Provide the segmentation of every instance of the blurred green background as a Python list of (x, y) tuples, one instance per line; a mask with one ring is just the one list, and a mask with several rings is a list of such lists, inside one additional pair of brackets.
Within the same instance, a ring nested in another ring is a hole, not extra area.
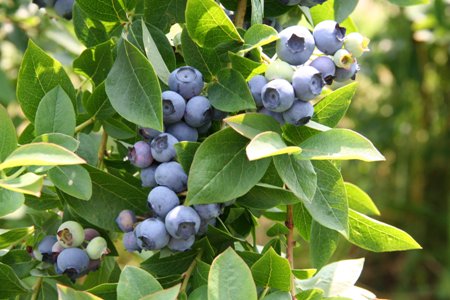
[[(412, 235), (425, 248), (420, 251), (389, 253), (371, 253), (346, 244), (341, 246), (336, 256), (341, 259), (347, 257), (366, 257), (366, 264), (359, 284), (373, 291), (379, 298), (402, 299), (450, 299), (450, 217), (450, 113), (450, 0), (431, 0), (429, 5), (401, 8), (390, 4), (384, 0), (361, 0), (352, 16), (360, 31), (371, 39), (371, 52), (360, 59), (361, 71), (357, 77), (359, 88), (342, 126), (353, 129), (368, 137), (388, 159), (381, 163), (345, 162), (342, 167), (344, 179), (360, 186), (372, 197), (382, 213), (380, 220), (403, 229)], [(29, 36), (40, 46), (70, 69), (72, 61), (83, 49), (77, 41), (70, 23), (60, 19), (50, 11), (44, 12), (25, 0), (0, 0), (0, 102), (7, 107), (20, 132), (26, 125), (15, 100), (15, 82), (23, 53)], [(300, 258), (299, 266), (308, 268), (308, 259)], [(72, 76), (77, 88), (81, 84), (76, 76)]]

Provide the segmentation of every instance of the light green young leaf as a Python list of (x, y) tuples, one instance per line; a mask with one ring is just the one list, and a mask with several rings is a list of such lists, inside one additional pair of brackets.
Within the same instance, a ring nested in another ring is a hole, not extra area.
[[(186, 202), (190, 204), (195, 204), (218, 203), (225, 202), (241, 196), (248, 192), (263, 176), (271, 161), (266, 159), (251, 162), (247, 158), (245, 152), (245, 148), (248, 142), (246, 138), (241, 136), (230, 128), (226, 128), (208, 137), (200, 146), (196, 152), (191, 167), (188, 178), (188, 191)], [(229, 192), (223, 193), (224, 189)]]
[(57, 166), (48, 171), (48, 175), (50, 179), (55, 185), (56, 187), (60, 189), (64, 192), (79, 199), (85, 200), (89, 200), (92, 195), (92, 184), (90, 176), (88, 172), (83, 167), (76, 165), (72, 166)]
[(278, 133), (270, 131), (259, 134), (252, 139), (246, 148), (246, 153), (249, 160), (251, 161), (274, 156), (286, 154), (298, 154), (301, 152), (301, 148), (296, 146), (287, 146)]
[(303, 151), (299, 156), (298, 154), (299, 159), (314, 160), (347, 160), (356, 159), (366, 161), (378, 161), (385, 160), (384, 156), (380, 153), (368, 139), (358, 133), (348, 129), (342, 129), (333, 129), (316, 134), (300, 144)]
[(378, 221), (350, 209), (349, 212), (349, 224), (350, 228), (348, 240), (352, 243), (364, 249), (376, 252), (382, 252), (399, 251), (417, 249), (421, 249), (421, 247), (410, 235), (403, 231), (390, 225)]
[(243, 41), (236, 28), (220, 6), (214, 0), (189, 0), (186, 7), (186, 25), (190, 36), (196, 43), (202, 47), (210, 48), (214, 48), (222, 44), (234, 42), (242, 43)]
[(88, 292), (84, 291), (79, 291), (69, 287), (61, 285), (62, 284), (57, 284), (58, 298), (60, 300), (100, 300), (103, 298), (100, 298)]
[(62, 147), (55, 144), (45, 143), (33, 143), (31, 144), (23, 145), (11, 153), (4, 162), (0, 164), (0, 170), (20, 166), (28, 166), (32, 165), (43, 166), (66, 165), (84, 164), (86, 162), (75, 154)]
[(63, 147), (72, 152), (74, 152), (78, 149), (80, 142), (74, 138), (70, 136), (60, 133), (47, 133), (49, 134), (44, 134), (37, 137), (33, 139), (32, 143), (40, 143), (38, 142), (50, 143), (58, 145)]
[(122, 40), (118, 47), (118, 52), (116, 60), (106, 80), (106, 92), (114, 109), (123, 117), (129, 121), (141, 126), (163, 131), (161, 91), (157, 77), (152, 66), (144, 55), (133, 45), (126, 40)]
[(9, 117), (7, 110), (0, 104), (0, 120), (2, 120), (2, 123), (0, 127), (0, 162), (4, 160), (7, 156), (17, 148), (17, 138), (16, 131), (14, 125)]
[(25, 198), (23, 194), (0, 188), (0, 217), (2, 217), (6, 215), (15, 211), (21, 207), (25, 200)]
[(217, 73), (217, 81), (208, 86), (208, 97), (212, 105), (217, 109), (228, 112), (235, 112), (237, 111), (256, 108), (255, 103), (244, 77), (237, 71), (233, 69), (226, 68)]
[(380, 212), (368, 194), (361, 189), (355, 185), (351, 183), (345, 182), (346, 191), (349, 205), (349, 208), (361, 213), (366, 214), (380, 215)]
[(228, 117), (224, 121), (237, 132), (242, 135), (249, 139), (253, 139), (258, 135), (264, 132), (269, 131), (281, 134), (281, 130), (280, 126), (274, 119), (267, 115), (258, 113), (246, 113)]
[(40, 102), (47, 92), (60, 85), (67, 94), (73, 103), (75, 103), (75, 90), (69, 78), (60, 63), (51, 57), (44, 51), (40, 48), (30, 39), (28, 46), (23, 58), (18, 77), (17, 88), (17, 99), (20, 104), (23, 111), (27, 118), (32, 122), (34, 122), (37, 109)]
[(291, 269), (289, 263), (287, 259), (280, 257), (271, 247), (257, 262), (252, 265), (251, 269), (255, 283), (259, 286), (264, 287), (268, 287), (277, 289), (283, 291), (289, 291), (291, 288)]
[(76, 121), (75, 111), (69, 97), (66, 93), (60, 86), (57, 86), (43, 96), (37, 108), (35, 119), (35, 129), (36, 135), (40, 135), (48, 133), (61, 133), (72, 137), (75, 131)]
[(40, 175), (37, 175), (33, 173), (27, 173), (13, 179), (0, 179), (0, 187), (14, 192), (32, 195), (38, 197), (40, 196), (43, 185), (44, 180), (44, 176)]
[(244, 43), (245, 41), (244, 49), (239, 52), (243, 54), (254, 49), (271, 43), (275, 41), (279, 38), (277, 32), (274, 28), (264, 24), (255, 24), (248, 29), (244, 35)]
[(29, 227), (25, 228), (18, 228), (12, 229), (1, 234), (0, 237), (0, 249), (4, 249), (9, 247), (21, 241), (34, 232), (34, 228), (32, 227)]
[(260, 62), (256, 62), (243, 56), (238, 55), (232, 52), (227, 52), (233, 69), (238, 71), (244, 77), (247, 82), (256, 75), (261, 74), (265, 72), (267, 68), (266, 64)]
[(167, 289), (161, 290), (140, 299), (142, 300), (177, 300), (178, 294), (180, 290), (181, 284), (178, 284)]
[(121, 273), (119, 281), (117, 288), (117, 300), (138, 300), (145, 296), (149, 295), (158, 291), (162, 290), (160, 283), (149, 273), (139, 268), (132, 266), (126, 266)]
[(231, 299), (238, 300), (256, 300), (257, 298), (256, 286), (253, 280), (251, 271), (245, 263), (233, 249), (229, 248), (216, 257), (212, 263), (208, 278), (208, 300), (227, 300)]

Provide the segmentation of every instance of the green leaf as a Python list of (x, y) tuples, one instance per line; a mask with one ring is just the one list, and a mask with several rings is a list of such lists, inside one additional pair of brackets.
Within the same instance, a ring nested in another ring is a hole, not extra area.
[(46, 143), (34, 143), (21, 146), (10, 154), (4, 162), (0, 164), (0, 170), (20, 166), (28, 166), (32, 165), (43, 166), (66, 165), (84, 164), (85, 161), (73, 153), (62, 147), (54, 144)]
[(344, 260), (332, 263), (325, 266), (311, 278), (304, 280), (298, 280), (297, 283), (302, 290), (308, 290), (316, 288), (323, 290), (324, 294), (323, 296), (328, 297), (336, 296), (350, 288), (353, 287), (360, 275), (363, 268), (364, 258), (359, 259)]
[(208, 86), (208, 97), (212, 105), (217, 109), (228, 112), (235, 112), (237, 111), (256, 108), (252, 95), (244, 78), (238, 71), (231, 69), (223, 69), (217, 73), (217, 80)]
[(290, 190), (300, 199), (304, 202), (311, 202), (312, 199), (316, 191), (317, 185), (317, 175), (310, 161), (304, 161), (297, 159), (297, 155), (282, 155), (273, 157), (274, 163), (279, 175)]
[(344, 1), (334, 1), (334, 5), (335, 19), (337, 23), (343, 22), (353, 11), (356, 7), (358, 3), (358, 0), (348, 0)]
[(56, 86), (43, 97), (38, 106), (35, 118), (35, 129), (36, 135), (40, 135), (48, 133), (61, 133), (72, 137), (75, 131), (76, 121), (75, 111), (69, 97), (66, 93), (60, 86)]
[(269, 157), (281, 155), (286, 154), (298, 154), (303, 150), (296, 146), (287, 146), (278, 133), (270, 131), (259, 134), (252, 139), (246, 148), (246, 153), (249, 160), (251, 161)]
[(340, 173), (332, 163), (328, 161), (314, 161), (313, 163), (314, 169), (317, 175), (317, 189), (311, 202), (303, 201), (303, 203), (314, 220), (326, 227), (337, 231), (343, 234), (348, 233), (348, 206), (346, 192), (344, 182)]
[(279, 223), (276, 223), (268, 229), (266, 233), (267, 236), (271, 237), (275, 237), (281, 235), (285, 235), (289, 233), (289, 229), (285, 226)]
[(215, 258), (212, 264), (208, 278), (208, 300), (224, 300), (228, 299), (241, 300), (256, 300), (257, 298), (256, 286), (253, 280), (251, 271), (245, 263), (233, 249), (229, 248)]
[(97, 1), (85, 0), (76, 0), (77, 4), (92, 18), (98, 20), (112, 22), (124, 22), (128, 21), (127, 15), (125, 9), (123, 5), (123, 1), (115, 0), (101, 0)]
[(264, 0), (251, 0), (251, 8), (252, 6), (251, 13), (251, 25), (257, 24), (261, 24), (263, 23), (264, 9)]
[(308, 211), (304, 205), (303, 203), (298, 203), (293, 206), (293, 215), (294, 225), (304, 240), (309, 241), (310, 239), (311, 230), (312, 222), (312, 218)]
[(228, 55), (233, 69), (239, 72), (245, 79), (247, 81), (254, 77), (256, 75), (261, 74), (265, 72), (267, 68), (267, 65), (263, 63), (253, 61), (253, 60), (247, 58), (236, 54), (232, 52), (229, 52)]
[(59, 166), (55, 167), (48, 171), (48, 175), (50, 179), (55, 185), (56, 187), (60, 189), (64, 192), (79, 199), (86, 200), (90, 200), (92, 193), (92, 183), (88, 172), (83, 167), (76, 165), (72, 166)]
[(165, 1), (155, 0), (148, 0), (144, 2), (144, 20), (149, 23), (160, 28), (164, 32), (168, 32), (172, 24), (177, 23), (185, 23), (185, 16), (186, 4), (187, 0), (169, 0)]
[[(118, 231), (119, 229), (114, 220), (121, 210), (128, 209), (132, 210), (137, 214), (143, 213), (147, 211), (146, 202), (147, 193), (141, 187), (132, 185), (124, 180), (109, 173), (106, 173), (90, 166), (86, 165), (86, 170), (88, 171), (92, 181), (92, 201), (86, 201), (75, 198), (66, 194), (62, 195), (64, 199), (73, 210), (87, 221), (96, 226), (111, 231)], [(106, 208), (108, 209), (108, 214), (103, 214), (97, 212), (102, 211)]]
[(73, 65), (74, 71), (92, 80), (92, 81), (96, 86), (103, 82), (106, 78), (113, 64), (113, 57), (112, 52), (113, 42), (110, 40), (107, 41), (90, 48), (84, 50), (80, 56), (74, 60)]
[(189, 250), (191, 251), (181, 252), (165, 257), (161, 257), (161, 252), (156, 253), (146, 260), (141, 263), (141, 267), (154, 275), (158, 277), (162, 277), (169, 276), (175, 274), (181, 274), (185, 272), (189, 267), (192, 263), (195, 258), (198, 254), (197, 250)]
[(239, 204), (249, 208), (251, 208), (263, 210), (278, 206), (279, 205), (285, 205), (294, 204), (300, 202), (300, 201), (291, 191), (275, 186), (261, 183), (256, 185), (247, 193), (238, 199)]
[(11, 81), (5, 73), (4, 70), (0, 70), (0, 89), (2, 92), (0, 95), (0, 104), (6, 106), (15, 99), (15, 93), (12, 82)]
[(299, 300), (320, 300), (324, 299), (323, 296), (323, 291), (320, 289), (308, 289), (310, 290), (303, 291), (296, 295), (296, 299)]
[(58, 299), (61, 300), (100, 300), (103, 298), (100, 298), (88, 292), (84, 291), (79, 291), (69, 287), (58, 284), (57, 283)]
[(352, 243), (364, 249), (376, 252), (382, 252), (399, 251), (417, 249), (421, 249), (421, 247), (410, 235), (403, 231), (390, 225), (381, 222), (359, 213), (351, 209), (349, 211), (349, 224), (350, 228), (348, 240)]
[(177, 297), (180, 290), (181, 285), (179, 284), (170, 288), (162, 290), (141, 298), (141, 300), (177, 300)]
[(276, 291), (267, 295), (262, 299), (267, 300), (292, 300), (292, 297), (290, 293), (288, 292)]
[(337, 247), (337, 243), (339, 238), (339, 234), (338, 232), (325, 227), (321, 225), (317, 222), (313, 221), (311, 226), (310, 245), (310, 254), (313, 267), (319, 269), (323, 267), (329, 260), (335, 251)]
[(186, 25), (190, 36), (200, 47), (213, 48), (225, 43), (234, 42), (242, 43), (243, 41), (236, 28), (220, 6), (214, 0), (189, 0), (186, 7)]
[(0, 249), (4, 249), (16, 244), (20, 242), (33, 233), (34, 231), (33, 227), (30, 227), (26, 228), (17, 228), (13, 229), (1, 234), (0, 237)]
[(258, 113), (246, 113), (242, 114), (233, 116), (224, 119), (224, 123), (225, 122), (237, 132), (242, 135), (248, 138), (248, 139), (252, 139), (263, 132), (270, 131), (281, 134), (281, 129), (279, 124), (271, 117), (267, 115)]
[(28, 47), (24, 55), (19, 72), (17, 86), (17, 99), (26, 117), (32, 122), (34, 122), (36, 113), (39, 103), (46, 93), (50, 91), (57, 86), (61, 86), (70, 98), (73, 104), (76, 97), (74, 88), (69, 78), (60, 63), (49, 56), (30, 39), (28, 45)]
[[(73, 16), (74, 30), (77, 37), (85, 46), (89, 47), (93, 47), (109, 40), (109, 38), (106, 26), (100, 21), (90, 18), (85, 11), (82, 10), (76, 1), (73, 6)], [(117, 25), (121, 25), (118, 22)]]
[(248, 29), (244, 35), (244, 43), (245, 41), (244, 49), (239, 52), (241, 53), (245, 53), (253, 49), (266, 45), (275, 41), (279, 38), (277, 31), (273, 28), (267, 25), (261, 24), (255, 24)]
[(191, 294), (189, 294), (188, 300), (201, 300), (208, 299), (208, 289), (207, 285), (203, 285), (194, 290), (193, 291)]
[(289, 263), (287, 259), (280, 257), (271, 247), (251, 268), (251, 269), (256, 285), (264, 287), (269, 287), (278, 289), (282, 291), (289, 291), (291, 287), (291, 271)]
[(335, 127), (342, 118), (346, 113), (357, 88), (357, 83), (355, 82), (347, 85), (336, 90), (329, 94), (314, 106), (314, 115), (311, 119), (323, 125), (331, 127)]
[(103, 82), (96, 87), (91, 95), (83, 101), (83, 105), (88, 113), (97, 120), (104, 120), (108, 119), (113, 116), (117, 112), (113, 108), (106, 93), (105, 86), (105, 82)]
[(39, 142), (50, 143), (55, 144), (63, 147), (72, 152), (76, 151), (78, 149), (80, 142), (72, 137), (61, 133), (47, 133), (49, 134), (44, 134), (37, 137), (33, 139), (32, 143), (41, 143)]
[[(336, 16), (334, 8), (334, 3), (337, 2), (333, 0), (329, 0), (321, 5), (317, 5), (311, 8), (310, 11), (314, 26), (321, 22), (325, 20), (335, 20)], [(347, 34), (351, 32), (356, 32), (358, 31), (355, 25), (350, 17), (349, 17), (344, 20), (340, 22), (340, 25), (345, 27), (347, 30)], [(339, 0), (339, 2), (343, 2), (341, 1)]]
[[(230, 128), (226, 128), (208, 137), (200, 146), (196, 152), (189, 174), (188, 181), (188, 191), (186, 202), (190, 204), (220, 203), (228, 201), (243, 195), (249, 191), (263, 176), (270, 163), (269, 159), (251, 162), (246, 158), (245, 149), (248, 140), (235, 132)], [(224, 189), (229, 192), (223, 193)]]
[(292, 272), (295, 277), (299, 279), (307, 279), (313, 277), (314, 275), (317, 271), (317, 269), (293, 269)]
[(192, 289), (196, 289), (198, 287), (205, 285), (207, 285), (208, 281), (208, 276), (210, 269), (210, 265), (200, 260), (198, 260), (192, 275), (192, 279), (190, 283), (192, 284)]
[(139, 268), (132, 266), (126, 266), (123, 270), (120, 276), (119, 282), (117, 288), (117, 300), (136, 300), (140, 299), (144, 296), (149, 295), (155, 292), (162, 290), (162, 288), (158, 281), (149, 273)]
[(0, 188), (0, 217), (2, 217), (6, 215), (15, 211), (21, 207), (25, 200), (25, 198), (23, 194), (4, 189)]
[(388, 0), (392, 3), (401, 6), (407, 6), (414, 5), (425, 4), (429, 3), (429, 0)]
[(161, 90), (159, 86), (158, 80), (153, 68), (149, 62), (137, 48), (124, 39), (119, 45), (117, 58), (106, 80), (106, 92), (114, 109), (124, 118), (131, 122), (144, 127), (149, 127), (163, 131)]
[(20, 280), (14, 272), (12, 268), (5, 264), (0, 263), (0, 282), (2, 282), (2, 287), (0, 290), (0, 298), (5, 298), (14, 297), (17, 295), (26, 293), (31, 292), (29, 288), (24, 282)]
[(117, 287), (117, 283), (104, 283), (87, 290), (86, 291), (90, 293), (100, 297), (106, 300), (113, 299), (117, 299), (117, 291), (116, 293)]
[(7, 110), (2, 106), (0, 104), (0, 120), (2, 120), (2, 124), (0, 127), (0, 162), (4, 160), (7, 156), (17, 148), (17, 140), (16, 131), (14, 125), (9, 117)]
[(14, 192), (32, 195), (39, 197), (40, 195), (44, 180), (44, 176), (40, 175), (37, 175), (33, 173), (26, 173), (16, 178), (10, 179), (4, 179), (0, 180), (0, 187)]
[(183, 29), (181, 36), (181, 45), (184, 59), (187, 65), (193, 66), (199, 70), (207, 81), (210, 81), (225, 65), (222, 64), (218, 53), (216, 49), (203, 48), (197, 45), (190, 37), (186, 29)]
[(199, 147), (202, 144), (198, 142), (191, 142), (183, 141), (185, 142), (180, 142), (175, 144), (175, 147), (177, 160), (182, 166), (186, 173), (189, 173), (190, 168), (196, 152)]
[(384, 156), (380, 153), (368, 139), (358, 133), (348, 129), (338, 129), (336, 128), (316, 134), (300, 144), (303, 152), (297, 156), (301, 159), (314, 160), (347, 160), (356, 159), (366, 161), (380, 161), (385, 160)]
[(380, 215), (379, 211), (375, 204), (367, 193), (366, 193), (361, 189), (355, 185), (347, 182), (343, 184), (345, 184), (349, 206), (352, 209), (358, 212), (365, 214)]

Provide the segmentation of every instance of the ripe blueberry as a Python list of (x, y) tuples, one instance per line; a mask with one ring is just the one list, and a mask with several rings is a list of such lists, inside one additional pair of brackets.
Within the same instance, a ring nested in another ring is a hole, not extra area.
[(279, 58), (284, 61), (292, 65), (300, 65), (306, 62), (310, 57), (314, 50), (315, 46), (314, 39), (312, 35), (309, 30), (305, 27), (301, 26), (292, 26), (282, 30), (279, 34), (279, 39), (276, 44), (276, 51)]
[(168, 233), (173, 237), (177, 239), (182, 239), (186, 240), (197, 233), (200, 227), (201, 220), (197, 212), (193, 208), (185, 206), (180, 205), (172, 209), (166, 216), (165, 221), (165, 225)]
[(119, 214), (115, 220), (117, 224), (121, 231), (125, 232), (129, 232), (133, 230), (133, 226), (136, 222), (136, 217), (134, 212), (130, 210), (122, 210)]
[(146, 128), (144, 127), (139, 129), (139, 133), (144, 139), (148, 139), (150, 140), (154, 138), (160, 134), (163, 133), (159, 131), (151, 128)]
[(167, 214), (172, 209), (180, 204), (179, 199), (175, 192), (168, 188), (164, 186), (158, 186), (151, 190), (149, 194), (147, 199), (148, 205), (157, 216), (163, 219)]
[(180, 141), (187, 141), (196, 142), (198, 139), (198, 133), (197, 129), (192, 127), (188, 125), (185, 122), (181, 121), (180, 122), (174, 123), (167, 127), (166, 132), (171, 134), (172, 135)]
[(190, 250), (195, 241), (195, 235), (191, 235), (187, 240), (183, 239), (178, 239), (171, 237), (169, 242), (167, 247), (173, 251), (185, 251)]
[(315, 43), (318, 49), (324, 53), (329, 55), (333, 55), (337, 51), (342, 48), (346, 31), (345, 27), (340, 27), (338, 23), (334, 21), (330, 20), (326, 20), (321, 22), (315, 26), (313, 33)]
[(141, 251), (141, 248), (138, 246), (137, 241), (135, 234), (135, 232), (126, 232), (123, 236), (122, 240), (125, 248), (128, 252), (139, 251)]
[(142, 185), (142, 187), (148, 187), (152, 188), (156, 186), (157, 184), (155, 178), (155, 172), (157, 167), (158, 166), (154, 164), (149, 167), (142, 169), (141, 170), (141, 174), (140, 174)]
[(283, 113), (283, 117), (286, 122), (297, 126), (303, 125), (309, 122), (313, 114), (314, 110), (313, 105), (309, 102), (299, 101), (295, 101), (292, 107), (287, 111)]
[(212, 120), (212, 109), (209, 101), (206, 97), (202, 96), (197, 96), (192, 98), (188, 101), (186, 105), (186, 109), (184, 115), (184, 119), (187, 124), (193, 127), (200, 127), (204, 125)]
[(285, 122), (283, 118), (282, 113), (276, 112), (271, 111), (266, 108), (263, 108), (258, 112), (272, 117), (280, 124), (283, 125)]
[(254, 100), (257, 107), (259, 107), (263, 106), (261, 97), (261, 93), (262, 89), (267, 83), (268, 82), (266, 78), (262, 75), (255, 75), (250, 81), (249, 79), (248, 85), (251, 92)]
[(285, 111), (290, 108), (295, 98), (294, 94), (294, 90), (291, 84), (287, 81), (283, 79), (276, 79), (269, 82), (262, 88), (261, 94), (262, 102), (265, 108), (272, 111), (277, 112), (281, 112)]
[(145, 168), (149, 166), (150, 166), (153, 161), (153, 159), (150, 146), (149, 144), (143, 141), (139, 141), (135, 143), (133, 147), (129, 149), (128, 156), (129, 161), (135, 166), (139, 168)]
[(168, 83), (170, 90), (175, 91), (186, 99), (189, 99), (200, 94), (204, 86), (202, 74), (198, 70), (194, 68), (189, 66), (184, 66), (186, 67), (181, 67), (173, 71), (169, 76)]
[(38, 247), (38, 251), (41, 253), (42, 257), (42, 261), (51, 263), (55, 262), (53, 260), (52, 249), (53, 245), (57, 242), (57, 238), (53, 235), (49, 236), (47, 236), (39, 243)]
[(360, 70), (360, 68), (357, 62), (355, 61), (350, 67), (349, 69), (340, 68), (336, 68), (335, 77), (335, 81), (339, 82), (343, 82), (348, 80), (350, 79), (354, 80), (356, 76), (357, 72), (361, 71)]
[(149, 218), (138, 224), (135, 230), (135, 234), (137, 239), (137, 243), (140, 248), (147, 250), (157, 250), (161, 249), (167, 245), (169, 241), (169, 236), (166, 231), (165, 224), (161, 220), (154, 218)]
[(89, 264), (89, 258), (85, 251), (78, 248), (69, 248), (64, 250), (58, 255), (57, 262), (57, 267), (59, 270), (61, 272), (68, 275), (73, 281), (88, 268)]
[(151, 154), (156, 161), (161, 162), (166, 162), (171, 160), (175, 157), (176, 153), (174, 146), (179, 141), (175, 137), (170, 134), (166, 133), (162, 133), (152, 140), (150, 145), (151, 149)]
[(62, 17), (66, 19), (71, 20), (72, 18), (72, 13), (73, 5), (75, 0), (57, 0), (54, 6), (54, 8), (57, 14)]
[(184, 114), (186, 106), (186, 100), (182, 96), (175, 92), (171, 91), (166, 91), (162, 93), (163, 118), (165, 124), (171, 124), (177, 122), (181, 120)]
[(203, 235), (207, 233), (207, 230), (209, 225), (215, 227), (216, 223), (217, 223), (217, 219), (215, 218), (207, 220), (205, 219), (201, 219), (201, 222), (200, 227), (198, 233), (198, 235)]
[(310, 64), (310, 66), (314, 67), (316, 69), (321, 73), (322, 77), (322, 78), (328, 85), (332, 84), (335, 74), (336, 67), (335, 66), (334, 62), (330, 57), (326, 56), (320, 56), (313, 60)]
[(60, 225), (57, 231), (57, 238), (59, 243), (65, 248), (77, 247), (81, 245), (84, 241), (85, 235), (83, 227), (78, 223), (74, 221), (66, 221)]
[(156, 170), (155, 175), (156, 182), (160, 185), (165, 186), (177, 193), (181, 192), (186, 190), (186, 187), (188, 178), (184, 170), (180, 164), (176, 162), (172, 161), (172, 162), (163, 163), (158, 166)]
[(324, 85), (321, 73), (313, 67), (309, 66), (300, 66), (295, 72), (293, 76), (292, 83), (295, 93), (296, 97), (301, 100), (306, 101), (310, 100), (314, 98), (320, 94)]
[(220, 204), (207, 204), (203, 205), (195, 205), (193, 206), (196, 212), (197, 212), (201, 219), (209, 220), (210, 219), (217, 218), (221, 213), (221, 208)]

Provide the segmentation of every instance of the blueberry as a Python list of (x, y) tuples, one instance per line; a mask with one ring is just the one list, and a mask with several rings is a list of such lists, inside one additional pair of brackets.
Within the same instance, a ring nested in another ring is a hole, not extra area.
[(217, 219), (215, 218), (207, 220), (203, 219), (201, 219), (200, 229), (199, 227), (198, 235), (203, 235), (207, 233), (207, 230), (209, 225), (215, 227), (216, 223), (217, 223)]
[(135, 232), (126, 232), (123, 236), (122, 240), (125, 248), (128, 252), (139, 251), (141, 251), (141, 249), (138, 245), (137, 243), (137, 239), (135, 235)]
[(217, 109), (213, 107), (212, 110), (212, 120), (221, 121), (228, 116), (228, 112), (225, 112)]
[(189, 99), (200, 94), (204, 86), (202, 74), (198, 70), (194, 68), (189, 66), (184, 66), (186, 67), (181, 67), (173, 71), (169, 76), (168, 83), (170, 90), (176, 92), (182, 96), (186, 99)]
[(89, 258), (85, 251), (78, 248), (69, 248), (64, 250), (58, 255), (57, 262), (57, 267), (59, 270), (61, 272), (68, 275), (73, 281), (88, 268), (89, 264)]
[(266, 79), (270, 81), (276, 79), (282, 79), (286, 80), (290, 82), (292, 80), (292, 76), (294, 72), (294, 70), (292, 66), (285, 62), (281, 60), (278, 59), (268, 65), (265, 74)]
[(321, 4), (327, 1), (328, 0), (300, 0), (300, 1), (299, 5), (308, 7), (310, 8), (316, 5)]
[(259, 107), (263, 106), (262, 102), (261, 95), (262, 88), (266, 85), (268, 81), (267, 80), (264, 76), (260, 75), (255, 75), (250, 81), (249, 79), (248, 85), (251, 92), (254, 100), (257, 107)]
[(165, 224), (161, 220), (154, 218), (149, 218), (138, 224), (136, 228), (135, 233), (137, 239), (137, 243), (140, 248), (147, 250), (157, 250), (161, 249), (167, 245), (169, 241), (169, 236), (166, 231)]
[(143, 138), (151, 140), (163, 132), (150, 128), (146, 128), (144, 127), (139, 129), (139, 133)]
[(75, 0), (57, 0), (54, 6), (54, 8), (57, 14), (62, 17), (68, 20), (71, 20), (72, 18), (72, 13), (73, 5)]
[(346, 69), (350, 69), (355, 60), (348, 51), (344, 49), (340, 49), (334, 54), (333, 59), (334, 62), (337, 67)]
[(165, 225), (168, 233), (173, 237), (177, 239), (182, 239), (186, 240), (197, 233), (200, 226), (201, 220), (197, 212), (193, 208), (185, 206), (180, 205), (172, 209), (166, 216), (165, 221)]
[(187, 240), (183, 239), (178, 239), (171, 237), (169, 242), (168, 244), (168, 248), (173, 251), (181, 251), (179, 252), (190, 250), (195, 241), (195, 235), (191, 235)]
[(106, 240), (102, 237), (98, 236), (99, 237), (96, 237), (90, 241), (86, 248), (86, 251), (90, 259), (94, 260), (98, 260), (99, 259), (104, 255), (109, 253)]
[(339, 82), (343, 82), (348, 80), (351, 79), (355, 79), (357, 72), (361, 71), (360, 70), (360, 68), (357, 62), (355, 61), (350, 67), (349, 69), (340, 68), (336, 68), (335, 79), (335, 81)]
[(197, 129), (192, 127), (188, 125), (185, 122), (182, 121), (175, 123), (168, 126), (166, 132), (171, 134), (180, 141), (187, 141), (196, 142), (198, 139), (198, 133)]
[(310, 57), (314, 50), (315, 46), (314, 39), (312, 35), (309, 30), (305, 27), (301, 26), (292, 26), (282, 30), (279, 34), (279, 39), (276, 44), (276, 51), (279, 58), (284, 61), (292, 65), (300, 65), (306, 62)]
[(56, 254), (56, 255), (60, 253), (65, 249), (59, 242), (55, 242), (52, 246), (51, 252), (53, 253), (51, 254)]
[(174, 146), (178, 141), (173, 135), (166, 133), (162, 133), (152, 140), (150, 145), (151, 149), (151, 154), (156, 161), (161, 162), (166, 162), (172, 160), (176, 156), (176, 152)]
[(55, 261), (53, 261), (52, 248), (55, 243), (57, 243), (57, 238), (53, 235), (49, 236), (47, 236), (39, 243), (38, 247), (38, 251), (41, 253), (42, 257), (42, 261), (52, 263)]
[(181, 120), (184, 114), (186, 106), (186, 100), (182, 96), (175, 92), (171, 91), (166, 91), (162, 93), (163, 118), (165, 124), (171, 124), (177, 122)]
[(368, 45), (370, 41), (369, 39), (356, 32), (352, 32), (345, 37), (344, 44), (345, 49), (349, 51), (352, 55), (352, 56), (356, 58), (360, 57), (363, 53), (369, 51)]
[(320, 94), (324, 85), (321, 73), (313, 67), (309, 66), (300, 66), (295, 72), (293, 76), (292, 84), (295, 91), (295, 94), (298, 99), (305, 101), (311, 100)]
[(332, 84), (335, 74), (336, 68), (334, 62), (330, 57), (326, 56), (320, 56), (313, 60), (310, 64), (310, 66), (314, 67), (316, 69), (321, 73), (322, 77), (322, 78), (328, 85)]
[(84, 230), (82, 226), (78, 223), (74, 221), (67, 221), (60, 225), (57, 231), (57, 238), (59, 243), (65, 248), (78, 247), (84, 242), (85, 236)]
[(194, 205), (194, 208), (200, 217), (202, 219), (206, 220), (216, 218), (221, 214), (221, 208), (220, 204), (206, 204), (202, 205)]
[(283, 117), (287, 123), (289, 123), (298, 126), (303, 125), (309, 122), (313, 114), (314, 110), (313, 105), (309, 102), (299, 101), (295, 101), (292, 107), (287, 111), (283, 113)]
[(334, 21), (330, 20), (326, 20), (321, 22), (315, 26), (313, 33), (315, 43), (318, 49), (324, 53), (329, 55), (333, 55), (337, 51), (342, 48), (346, 31), (345, 27), (340, 27), (338, 23)]
[(134, 212), (130, 210), (122, 210), (119, 214), (115, 220), (117, 224), (121, 231), (125, 232), (129, 232), (133, 230), (133, 227), (136, 222), (136, 216)]
[(152, 188), (156, 186), (157, 184), (155, 178), (155, 172), (157, 167), (158, 166), (154, 164), (149, 167), (142, 169), (141, 171), (140, 178), (141, 176), (142, 187), (148, 187)]
[(145, 168), (149, 166), (150, 166), (153, 161), (153, 159), (150, 146), (149, 144), (143, 141), (139, 141), (135, 143), (133, 147), (129, 149), (128, 156), (129, 161), (135, 166), (139, 168)]
[(285, 122), (283, 118), (282, 113), (276, 112), (271, 111), (265, 108), (263, 108), (258, 112), (260, 113), (271, 116), (272, 117), (279, 123), (280, 123), (282, 126)]
[(200, 127), (204, 125), (212, 120), (212, 109), (209, 100), (205, 97), (201, 96), (197, 96), (192, 98), (187, 102), (184, 117), (185, 122), (189, 125), (193, 127)]
[(281, 112), (285, 111), (290, 108), (295, 98), (294, 94), (294, 90), (291, 84), (287, 81), (283, 79), (276, 79), (269, 82), (263, 87), (261, 94), (263, 104), (266, 109), (276, 112)]
[(181, 192), (186, 190), (186, 187), (188, 178), (185, 172), (180, 164), (176, 162), (172, 161), (172, 162), (163, 163), (158, 166), (156, 170), (155, 175), (156, 182), (160, 185), (165, 186), (177, 193)]
[(202, 126), (197, 128), (198, 134), (200, 135), (204, 135), (208, 134), (210, 127), (211, 129), (212, 123), (213, 122), (208, 122), (208, 123)]
[(148, 205), (158, 217), (163, 218), (166, 216), (169, 211), (180, 204), (177, 194), (170, 189), (164, 186), (158, 186), (153, 189), (149, 194), (147, 199)]
[(96, 230), (92, 228), (86, 228), (84, 229), (85, 237), (85, 241), (90, 241), (96, 237), (99, 237), (100, 235), (100, 233)]

